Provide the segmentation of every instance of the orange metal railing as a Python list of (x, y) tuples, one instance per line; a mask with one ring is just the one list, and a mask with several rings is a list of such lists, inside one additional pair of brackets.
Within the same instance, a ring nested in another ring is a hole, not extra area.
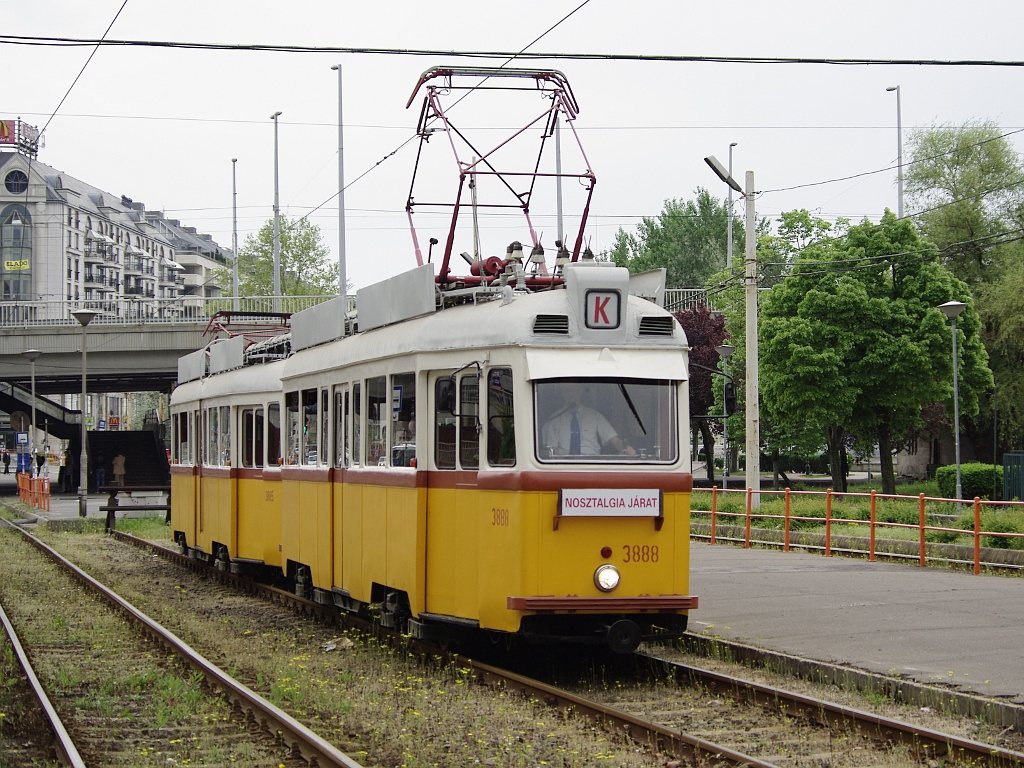
[[(928, 555), (928, 534), (947, 534), (951, 537), (971, 537), (973, 541), (973, 573), (981, 573), (983, 537), (1005, 542), (1008, 548), (1010, 540), (1024, 538), (1024, 533), (982, 529), (982, 509), (1003, 510), (1024, 508), (1024, 502), (991, 501), (975, 498), (972, 502), (924, 496), (883, 495), (875, 491), (856, 493), (835, 493), (830, 489), (826, 491), (761, 490), (757, 492), (761, 500), (780, 498), (783, 504), (764, 504), (772, 511), (762, 511), (762, 507), (754, 509), (754, 489), (721, 489), (716, 486), (709, 489), (710, 510), (696, 508), (703, 492), (695, 491), (692, 503), (691, 517), (696, 523), (703, 517), (709, 518), (709, 544), (716, 544), (721, 537), (720, 526), (728, 524), (743, 528), (743, 546), (748, 549), (753, 543), (778, 545), (775, 541), (753, 541), (752, 530), (765, 527), (781, 528), (782, 549), (789, 552), (792, 542), (792, 526), (794, 522), (807, 523), (822, 529), (824, 555), (832, 556), (834, 542), (833, 525), (843, 525), (855, 528), (866, 527), (867, 548), (865, 552), (869, 560), (874, 561), (878, 552), (878, 536), (887, 530), (917, 529), (917, 561), (922, 568), (931, 560), (946, 561), (950, 559)], [(913, 524), (879, 519), (878, 503), (891, 500), (916, 506), (917, 522)], [(801, 497), (821, 497), (823, 515), (793, 515), (793, 499)], [(836, 501), (840, 506), (858, 500), (869, 504), (867, 519), (835, 517)], [(973, 528), (951, 527), (948, 518), (957, 517), (962, 506), (973, 512)], [(744, 511), (726, 511), (721, 508), (726, 500), (733, 509), (739, 507), (738, 494), (743, 494)], [(937, 509), (956, 510), (957, 514), (944, 514)], [(932, 507), (932, 521), (928, 520), (928, 505)], [(738, 532), (732, 540), (739, 541)]]
[(17, 475), (19, 493), (19, 497), (21, 501), (43, 511), (49, 511), (51, 497), (50, 480), (47, 476), (34, 478), (24, 472)]

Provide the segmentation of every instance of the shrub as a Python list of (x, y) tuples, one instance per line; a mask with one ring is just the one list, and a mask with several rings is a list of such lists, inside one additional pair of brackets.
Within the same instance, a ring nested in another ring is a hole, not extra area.
[[(976, 497), (983, 499), (991, 499), (993, 483), (993, 469), (995, 472), (996, 498), (991, 500), (1001, 500), (1003, 479), (1001, 466), (978, 463), (961, 464), (961, 479), (963, 495), (963, 499), (972, 499)], [(936, 475), (940, 495), (944, 498), (956, 498), (956, 468), (954, 464), (937, 468)]]

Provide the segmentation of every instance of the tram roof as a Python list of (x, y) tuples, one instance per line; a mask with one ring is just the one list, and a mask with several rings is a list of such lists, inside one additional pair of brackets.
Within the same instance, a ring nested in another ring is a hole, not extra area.
[[(647, 300), (632, 296), (625, 297), (621, 333), (607, 339), (580, 332), (582, 323), (573, 310), (570, 291), (555, 289), (536, 293), (516, 293), (512, 301), (493, 300), (478, 304), (466, 304), (448, 308), (429, 315), (360, 333), (297, 352), (287, 360), (282, 378), (287, 379), (331, 368), (419, 353), (515, 347), (573, 348), (634, 347), (687, 349), (685, 333), (673, 319), (670, 333), (643, 337), (639, 335), (640, 317), (671, 318), (671, 314)], [(538, 317), (565, 317), (566, 333), (541, 333), (535, 330)]]

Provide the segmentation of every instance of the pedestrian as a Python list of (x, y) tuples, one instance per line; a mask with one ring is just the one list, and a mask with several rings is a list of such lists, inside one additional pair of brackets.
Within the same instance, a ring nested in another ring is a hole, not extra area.
[(125, 486), (125, 457), (120, 451), (112, 461), (112, 470), (114, 478), (114, 485), (119, 486)]
[(74, 491), (76, 487), (76, 464), (74, 455), (70, 452), (66, 452), (66, 463), (64, 477), (64, 483), (62, 487), (62, 491), (69, 493)]
[(65, 485), (65, 477), (67, 469), (66, 464), (66, 451), (61, 448), (59, 455), (59, 466), (57, 482), (57, 487), (63, 489)]
[(3, 456), (4, 474), (9, 474), (9, 470), (11, 459), (9, 450), (4, 449)]
[(97, 490), (106, 485), (105, 458), (102, 453), (98, 453), (95, 459), (95, 485)]

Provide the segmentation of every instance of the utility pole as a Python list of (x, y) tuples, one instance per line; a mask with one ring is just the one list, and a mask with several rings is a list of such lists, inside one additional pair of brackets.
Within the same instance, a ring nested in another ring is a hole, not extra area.
[(278, 156), (278, 118), (283, 112), (277, 111), (270, 117), (274, 122), (274, 202), (273, 209), (274, 213), (273, 228), (273, 294), (279, 307), (281, 292), (280, 265), (280, 236), (279, 213), (279, 179)]

